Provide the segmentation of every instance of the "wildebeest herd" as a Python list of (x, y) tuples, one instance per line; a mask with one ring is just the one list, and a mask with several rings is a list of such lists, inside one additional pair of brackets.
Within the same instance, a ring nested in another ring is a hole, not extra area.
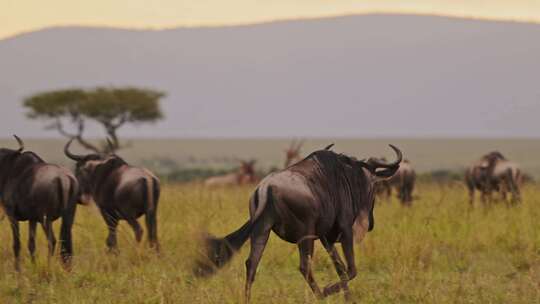
[[(331, 145), (313, 152), (304, 158), (300, 157), (301, 142), (293, 144), (286, 152), (286, 161), (283, 169), (273, 171), (260, 180), (254, 170), (255, 161), (243, 162), (239, 170), (227, 175), (207, 179), (203, 184), (210, 186), (257, 184), (249, 202), (249, 219), (237, 230), (222, 238), (207, 236), (205, 240), (205, 254), (196, 262), (195, 273), (202, 276), (211, 275), (227, 263), (249, 238), (251, 249), (246, 265), (247, 276), (244, 295), (248, 301), (257, 268), (271, 231), (284, 240), (298, 246), (300, 257), (300, 272), (316, 296), (320, 298), (342, 291), (349, 298), (348, 282), (357, 274), (354, 257), (354, 239), (360, 240), (366, 232), (371, 231), (375, 224), (374, 210), (376, 197), (382, 200), (391, 196), (393, 188), (404, 206), (412, 206), (416, 174), (411, 162), (403, 158), (402, 151), (391, 144), (397, 159), (389, 163), (381, 157), (364, 160), (334, 152)], [(120, 220), (125, 220), (132, 228), (138, 243), (142, 240), (143, 230), (137, 220), (144, 214), (149, 245), (158, 252), (157, 213), (160, 194), (160, 180), (147, 169), (131, 166), (115, 153), (76, 155), (69, 150), (73, 139), (64, 146), (64, 155), (75, 162), (75, 171), (45, 162), (36, 153), (25, 151), (23, 141), (15, 135), (19, 149), (0, 149), (0, 186), (1, 204), (11, 226), (16, 270), (20, 269), (20, 252), (19, 221), (29, 221), (28, 249), (33, 262), (35, 254), (36, 225), (41, 224), (47, 237), (49, 258), (54, 255), (56, 244), (52, 223), (62, 217), (59, 240), (61, 262), (70, 270), (73, 251), (71, 231), (75, 218), (77, 205), (95, 202), (109, 231), (106, 243), (109, 250), (116, 251), (116, 230)], [(517, 164), (506, 159), (500, 152), (494, 151), (483, 156), (465, 171), (465, 182), (473, 204), (475, 191), (480, 191), (483, 203), (488, 203), (496, 191), (504, 198), (511, 192), (511, 202), (516, 203), (521, 200), (520, 189), (524, 176)], [(311, 265), (314, 243), (318, 238), (331, 258), (340, 280), (321, 289), (314, 278)], [(341, 242), (345, 263), (334, 245)]]

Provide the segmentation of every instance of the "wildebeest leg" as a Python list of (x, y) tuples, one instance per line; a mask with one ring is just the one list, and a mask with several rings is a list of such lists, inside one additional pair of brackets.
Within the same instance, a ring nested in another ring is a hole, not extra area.
[(56, 238), (55, 238), (53, 229), (52, 222), (49, 218), (45, 218), (43, 222), (41, 223), (44, 231), (47, 237), (48, 243), (48, 256), (49, 262), (50, 264), (50, 259), (54, 254), (56, 243)]
[[(342, 237), (341, 239), (342, 247), (345, 258), (347, 265), (347, 282), (355, 278), (357, 274), (357, 270), (356, 268), (354, 254), (353, 237), (352, 228), (347, 229), (343, 229)], [(350, 296), (346, 289), (345, 295), (348, 300), (349, 295)]]
[(32, 263), (35, 263), (35, 247), (36, 249), (35, 242), (36, 232), (37, 222), (30, 219), (29, 224), (29, 229), (28, 248)]
[(501, 188), (500, 192), (501, 196), (501, 198), (503, 201), (503, 202), (507, 203), (507, 190), (505, 186), (503, 185)]
[(475, 191), (473, 187), (468, 186), (469, 199), (469, 203), (471, 207), (474, 206)]
[(340, 290), (344, 290), (346, 298), (350, 297), (349, 296), (348, 281), (348, 277), (345, 266), (339, 255), (339, 254), (333, 243), (329, 243), (325, 238), (321, 238), (321, 242), (330, 256), (331, 258), (337, 273), (341, 281), (338, 283), (330, 284), (324, 288), (323, 292), (324, 296), (327, 296), (339, 292)]
[(10, 224), (12, 229), (13, 247), (14, 254), (15, 260), (15, 269), (16, 271), (20, 271), (20, 238), (19, 225), (18, 221), (14, 218), (10, 216), (9, 215)]
[(260, 220), (253, 229), (250, 241), (251, 245), (250, 252), (249, 256), (245, 263), (246, 267), (246, 274), (245, 297), (245, 303), (249, 302), (251, 290), (251, 287), (255, 279), (256, 271), (258, 265), (260, 261), (269, 237), (271, 227), (264, 227), (264, 221)]
[(136, 219), (130, 218), (131, 219), (127, 219), (128, 224), (131, 226), (135, 234), (136, 241), (139, 242), (142, 240), (143, 231), (140, 225)]
[(310, 238), (305, 238), (298, 243), (299, 252), (300, 256), (300, 265), (299, 269), (308, 284), (318, 299), (324, 298), (322, 293), (320, 289), (313, 276), (311, 265), (311, 259), (313, 255), (314, 247), (314, 239)]
[(102, 215), (107, 225), (108, 229), (108, 236), (106, 240), (106, 244), (109, 250), (109, 251), (113, 251), (117, 248), (117, 244), (116, 229), (118, 225), (118, 219), (111, 215), (106, 212), (102, 212)]
[(73, 254), (72, 243), (72, 238), (71, 231), (74, 220), (76, 209), (76, 204), (74, 202), (72, 206), (63, 211), (62, 220), (60, 235), (61, 258), (64, 266), (67, 270), (71, 270), (70, 269), (71, 258)]

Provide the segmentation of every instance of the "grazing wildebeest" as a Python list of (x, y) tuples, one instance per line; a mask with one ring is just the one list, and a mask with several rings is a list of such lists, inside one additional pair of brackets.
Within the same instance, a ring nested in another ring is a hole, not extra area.
[[(391, 145), (397, 155), (397, 160), (389, 164), (381, 163), (375, 159), (360, 161), (342, 154), (338, 154), (328, 150), (330, 146), (325, 149), (314, 152), (301, 161), (283, 170), (269, 175), (260, 182), (250, 200), (249, 205), (250, 219), (239, 229), (223, 238), (207, 237), (207, 264), (199, 260), (197, 269), (203, 275), (208, 275), (227, 263), (246, 241), (251, 237), (251, 252), (246, 262), (247, 276), (245, 291), (246, 300), (249, 300), (251, 286), (254, 281), (256, 270), (271, 231), (275, 232), (281, 239), (298, 245), (300, 256), (300, 271), (317, 297), (322, 298), (342, 290), (349, 296), (348, 284), (357, 274), (354, 258), (353, 237), (353, 225), (355, 221), (368, 222), (367, 231), (373, 230), (374, 224), (373, 210), (374, 204), (374, 183), (381, 178), (387, 178), (396, 172), (402, 159), (400, 150)], [(340, 282), (329, 285), (321, 291), (313, 277), (310, 260), (312, 258), (315, 239), (319, 239), (329, 254), (340, 278)], [(334, 243), (341, 242), (347, 265), (345, 269)]]
[(241, 165), (236, 171), (226, 174), (218, 176), (209, 177), (204, 181), (204, 185), (210, 187), (215, 187), (237, 185), (251, 184), (256, 182), (257, 178), (254, 167), (256, 160), (252, 160), (250, 161), (240, 161)]
[(76, 155), (70, 152), (69, 148), (74, 139), (71, 139), (64, 148), (65, 155), (76, 162), (76, 169), (75, 174), (80, 183), (82, 194), (82, 200), (87, 201), (93, 199), (108, 227), (109, 233), (106, 243), (110, 250), (115, 250), (117, 245), (116, 230), (119, 220), (126, 220), (134, 231), (137, 242), (142, 240), (143, 231), (137, 220), (140, 216), (145, 215), (147, 234), (150, 246), (159, 251), (159, 246), (157, 234), (157, 211), (160, 193), (160, 186), (158, 178), (147, 169), (131, 166), (118, 156), (114, 154), (100, 154)]
[(57, 218), (62, 217), (60, 236), (61, 257), (65, 267), (69, 267), (71, 258), (73, 253), (71, 232), (76, 210), (77, 198), (79, 190), (76, 178), (68, 169), (55, 165), (46, 163), (37, 154), (28, 151), (24, 152), (24, 143), (16, 135), (15, 137), (21, 147), (17, 150), (0, 149), (0, 190), (2, 206), (11, 224), (13, 239), (13, 249), (15, 257), (15, 269), (20, 270), (20, 244), (19, 221), (29, 221), (29, 232), (28, 247), (32, 261), (35, 261), (35, 240), (37, 223), (41, 223), (48, 240), (48, 252), (49, 258), (54, 255), (56, 242), (52, 224)]
[(493, 151), (483, 156), (465, 171), (465, 177), (466, 184), (469, 191), (469, 200), (472, 205), (474, 202), (474, 193), (476, 189), (481, 192), (482, 202), (491, 201), (491, 196), (493, 191), (499, 191), (506, 200), (506, 192), (509, 191), (512, 193), (512, 201), (520, 201), (520, 194), (519, 187), (522, 178), (521, 171), (515, 163), (508, 160), (498, 151)]
[(298, 142), (294, 141), (291, 143), (290, 147), (285, 150), (285, 154), (286, 158), (285, 159), (284, 168), (288, 168), (291, 165), (301, 160), (300, 151), (304, 143), (304, 141), (303, 140)]

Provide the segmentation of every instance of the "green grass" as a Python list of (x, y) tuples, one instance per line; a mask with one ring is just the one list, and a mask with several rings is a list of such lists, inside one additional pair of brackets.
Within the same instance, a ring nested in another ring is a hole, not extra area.
[[(473, 210), (469, 208), (464, 187), (458, 184), (441, 187), (434, 184), (420, 184), (417, 192), (420, 197), (411, 208), (403, 208), (394, 200), (378, 204), (375, 210), (376, 228), (355, 248), (359, 276), (349, 284), (354, 298), (362, 303), (538, 303), (540, 296), (540, 190), (536, 184), (524, 188), (524, 203), (511, 209), (501, 203), (488, 208), (478, 205)], [(119, 229), (119, 255), (107, 254), (105, 248), (106, 227), (95, 207), (79, 207), (73, 232), (75, 253), (73, 271), (64, 272), (57, 258), (47, 265), (45, 236), (40, 229), (38, 233), (38, 260), (36, 265), (31, 265), (26, 249), (27, 225), (23, 226), (23, 260), (21, 273), (14, 272), (9, 223), (4, 219), (0, 224), (0, 303), (239, 303), (242, 298), (245, 274), (244, 264), (249, 248), (248, 243), (231, 262), (214, 277), (207, 279), (195, 278), (191, 272), (194, 258), (199, 250), (197, 239), (204, 230), (220, 236), (239, 227), (247, 218), (247, 200), (251, 191), (250, 187), (208, 191), (197, 185), (168, 185), (164, 187), (159, 213), (159, 233), (163, 251), (159, 257), (143, 244), (137, 245), (128, 224), (122, 223)], [(252, 295), (254, 303), (306, 303), (317, 302), (298, 270), (298, 256), (296, 246), (285, 242), (273, 235), (260, 263)], [(321, 287), (338, 279), (325, 251), (317, 241), (314, 262), (315, 275)], [(321, 303), (344, 303), (342, 295), (334, 295)]]

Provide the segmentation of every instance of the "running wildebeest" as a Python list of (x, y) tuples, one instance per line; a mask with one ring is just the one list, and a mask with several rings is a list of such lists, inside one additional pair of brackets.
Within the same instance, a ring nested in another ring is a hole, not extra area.
[(257, 178), (254, 167), (257, 160), (252, 160), (250, 161), (240, 161), (240, 167), (236, 170), (230, 173), (218, 176), (213, 176), (208, 178), (204, 181), (204, 185), (210, 187), (215, 187), (237, 185), (242, 185), (255, 183), (257, 180)]
[[(247, 274), (245, 289), (245, 298), (249, 300), (251, 287), (255, 277), (256, 270), (269, 237), (270, 231), (274, 231), (281, 239), (298, 245), (300, 257), (300, 271), (317, 297), (322, 298), (343, 290), (347, 298), (349, 297), (348, 282), (356, 276), (357, 272), (354, 259), (353, 236), (353, 225), (355, 221), (368, 223), (366, 230), (371, 231), (374, 226), (373, 208), (374, 204), (374, 184), (377, 180), (391, 176), (398, 170), (402, 157), (402, 151), (391, 145), (397, 156), (397, 160), (391, 164), (382, 163), (375, 159), (363, 161), (330, 151), (331, 145), (324, 150), (315, 151), (301, 161), (284, 170), (269, 175), (260, 182), (250, 200), (249, 205), (250, 219), (239, 229), (223, 238), (215, 238), (210, 236), (206, 239), (207, 245), (207, 260), (198, 262), (196, 270), (202, 275), (210, 275), (229, 261), (237, 250), (251, 237), (251, 252), (246, 262)], [(312, 258), (315, 239), (319, 239), (329, 254), (340, 278), (340, 282), (328, 285), (321, 291), (313, 276), (310, 260)], [(335, 246), (335, 242), (341, 242), (347, 266), (344, 265)]]
[(512, 193), (512, 202), (520, 201), (520, 194), (519, 187), (522, 177), (521, 171), (515, 163), (508, 160), (498, 151), (494, 151), (485, 155), (468, 168), (465, 174), (465, 180), (469, 193), (469, 200), (472, 205), (474, 202), (474, 193), (476, 189), (481, 192), (482, 202), (491, 201), (491, 196), (493, 191), (499, 191), (506, 201), (506, 192), (509, 191)]
[(82, 200), (87, 202), (92, 198), (98, 207), (102, 216), (108, 227), (109, 232), (106, 244), (110, 250), (115, 250), (117, 245), (116, 230), (119, 220), (126, 220), (134, 231), (137, 242), (142, 240), (143, 231), (137, 220), (140, 216), (145, 215), (147, 234), (150, 246), (159, 251), (159, 246), (157, 234), (157, 211), (160, 193), (160, 186), (158, 178), (148, 170), (132, 166), (115, 154), (100, 154), (76, 155), (70, 152), (69, 148), (74, 139), (71, 139), (64, 148), (65, 155), (76, 162), (76, 169), (75, 174), (80, 184), (82, 195)]
[(46, 163), (37, 154), (28, 151), (24, 152), (24, 143), (16, 135), (15, 137), (21, 147), (17, 150), (0, 148), (0, 190), (2, 207), (11, 224), (13, 239), (13, 249), (15, 257), (15, 270), (20, 270), (20, 244), (19, 221), (29, 221), (29, 231), (28, 248), (32, 261), (35, 262), (35, 240), (37, 223), (41, 224), (48, 240), (48, 252), (49, 258), (54, 255), (56, 243), (52, 223), (57, 219), (62, 217), (60, 236), (61, 257), (65, 267), (69, 268), (73, 252), (71, 231), (75, 215), (78, 195), (79, 190), (77, 180), (73, 174), (67, 169), (56, 165)]

